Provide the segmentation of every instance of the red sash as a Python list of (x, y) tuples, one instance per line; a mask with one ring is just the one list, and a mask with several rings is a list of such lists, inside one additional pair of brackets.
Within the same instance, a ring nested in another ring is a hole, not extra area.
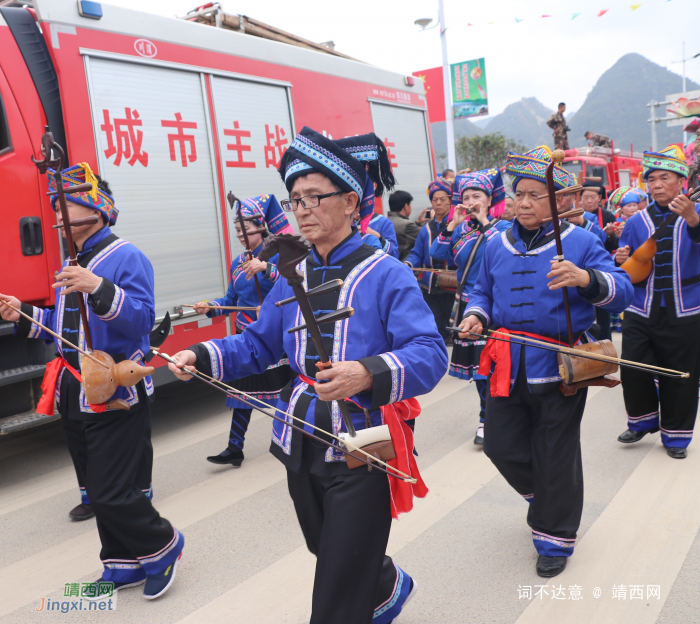
[[(417, 399), (413, 398), (380, 407), (383, 421), (389, 428), (391, 439), (396, 454), (396, 458), (387, 462), (391, 467), (418, 480), (415, 485), (396, 478), (389, 479), (391, 512), (392, 518), (397, 519), (399, 514), (409, 512), (413, 507), (413, 496), (424, 498), (429, 491), (421, 476), (413, 453), (414, 445), (413, 433), (406, 421), (416, 418), (421, 412), (421, 407)], [(318, 382), (299, 373), (299, 378), (312, 387)]]
[[(498, 340), (489, 340), (481, 353), (478, 373), (488, 377), (491, 370), (491, 363), (496, 364), (490, 379), (490, 396), (495, 397), (506, 397), (510, 395), (511, 375), (511, 358), (510, 343)], [(521, 335), (564, 346), (568, 344), (546, 337), (532, 333), (501, 328), (495, 331), (501, 334)]]
[[(82, 384), (83, 381), (80, 373), (67, 363), (65, 359), (58, 357), (47, 364), (41, 387), (42, 391), (42, 396), (36, 408), (36, 413), (51, 416), (55, 414), (54, 405), (56, 385), (59, 376), (64, 367), (68, 369), (78, 382)], [(97, 413), (106, 412), (106, 404), (93, 404), (89, 403), (91, 410)]]

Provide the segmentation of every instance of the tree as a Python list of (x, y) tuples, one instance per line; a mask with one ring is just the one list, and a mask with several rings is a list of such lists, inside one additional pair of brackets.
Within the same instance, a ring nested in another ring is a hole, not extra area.
[(493, 167), (499, 168), (504, 165), (509, 151), (523, 153), (528, 150), (525, 145), (515, 140), (507, 138), (499, 132), (460, 138), (455, 145), (456, 156), (459, 170), (467, 168), (476, 171)]

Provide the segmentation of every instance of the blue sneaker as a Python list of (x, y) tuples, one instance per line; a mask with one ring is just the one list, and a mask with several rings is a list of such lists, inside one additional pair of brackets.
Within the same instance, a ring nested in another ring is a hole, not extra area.
[(177, 565), (182, 555), (181, 551), (176, 560), (163, 571), (157, 574), (148, 574), (146, 578), (146, 582), (143, 595), (145, 599), (150, 600), (156, 599), (165, 593), (171, 586), (175, 578)]
[(391, 624), (396, 621), (408, 602), (410, 601), (417, 591), (417, 583), (406, 573), (397, 566), (398, 575), (396, 587), (394, 593), (388, 601), (374, 612), (373, 624)]
[[(87, 587), (95, 587), (89, 591), (83, 590), (90, 594), (95, 594), (93, 595), (83, 595), (80, 597), (90, 601), (95, 601), (104, 600), (106, 596), (105, 592), (100, 594), (99, 587), (109, 583), (102, 578), (99, 578)], [(144, 577), (138, 580), (123, 582), (117, 582), (109, 581), (113, 587), (113, 592), (132, 587), (140, 586), (146, 582), (146, 577), (144, 573)]]

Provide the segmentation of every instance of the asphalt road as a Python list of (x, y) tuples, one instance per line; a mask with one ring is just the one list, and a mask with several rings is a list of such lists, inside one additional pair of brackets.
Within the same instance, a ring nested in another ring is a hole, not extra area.
[[(393, 526), (388, 553), (419, 582), (419, 591), (398, 620), (401, 624), (514, 623), (697, 623), (700, 606), (700, 449), (691, 444), (688, 460), (668, 459), (655, 433), (632, 447), (619, 444), (615, 437), (626, 428), (621, 389), (591, 389), (582, 427), (585, 503), (577, 548), (564, 574), (552, 580), (539, 579), (534, 570), (536, 556), (525, 520), (527, 503), (512, 491), (472, 439), (477, 425), (478, 397), (474, 385), (446, 377), (431, 394), (421, 398), (423, 412), (418, 419), (416, 443), (420, 467), (431, 493)], [(239, 470), (209, 464), (204, 457), (224, 450), (230, 418), (222, 396), (193, 383), (160, 387), (153, 412), (154, 505), (186, 535), (186, 545), (173, 588), (160, 600), (144, 601), (139, 588), (120, 591), (116, 612), (36, 612), (44, 598), (64, 602), (64, 584), (95, 580), (100, 575), (99, 546), (94, 520), (72, 523), (66, 514), (80, 499), (59, 423), (0, 439), (0, 624), (25, 623), (42, 616), (66, 622), (235, 623), (274, 624), (308, 622), (314, 560), (306, 550), (286, 488), (284, 469), (268, 452), (270, 424), (266, 416), (255, 415), (247, 437), (244, 466)]]

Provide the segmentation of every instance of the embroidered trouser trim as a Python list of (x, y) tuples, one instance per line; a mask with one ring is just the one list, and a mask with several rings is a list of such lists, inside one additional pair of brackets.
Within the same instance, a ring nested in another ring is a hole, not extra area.
[(665, 447), (686, 448), (691, 441), (698, 407), (698, 384), (700, 373), (698, 358), (700, 347), (700, 322), (677, 326), (669, 325), (665, 308), (661, 308), (655, 325), (645, 325), (635, 314), (625, 314), (623, 321), (622, 358), (690, 373), (690, 379), (679, 379), (658, 376), (658, 391), (652, 375), (633, 369), (621, 368), (621, 376), (625, 405), (628, 415), (628, 428), (633, 431), (649, 431), (660, 427), (662, 441)]

